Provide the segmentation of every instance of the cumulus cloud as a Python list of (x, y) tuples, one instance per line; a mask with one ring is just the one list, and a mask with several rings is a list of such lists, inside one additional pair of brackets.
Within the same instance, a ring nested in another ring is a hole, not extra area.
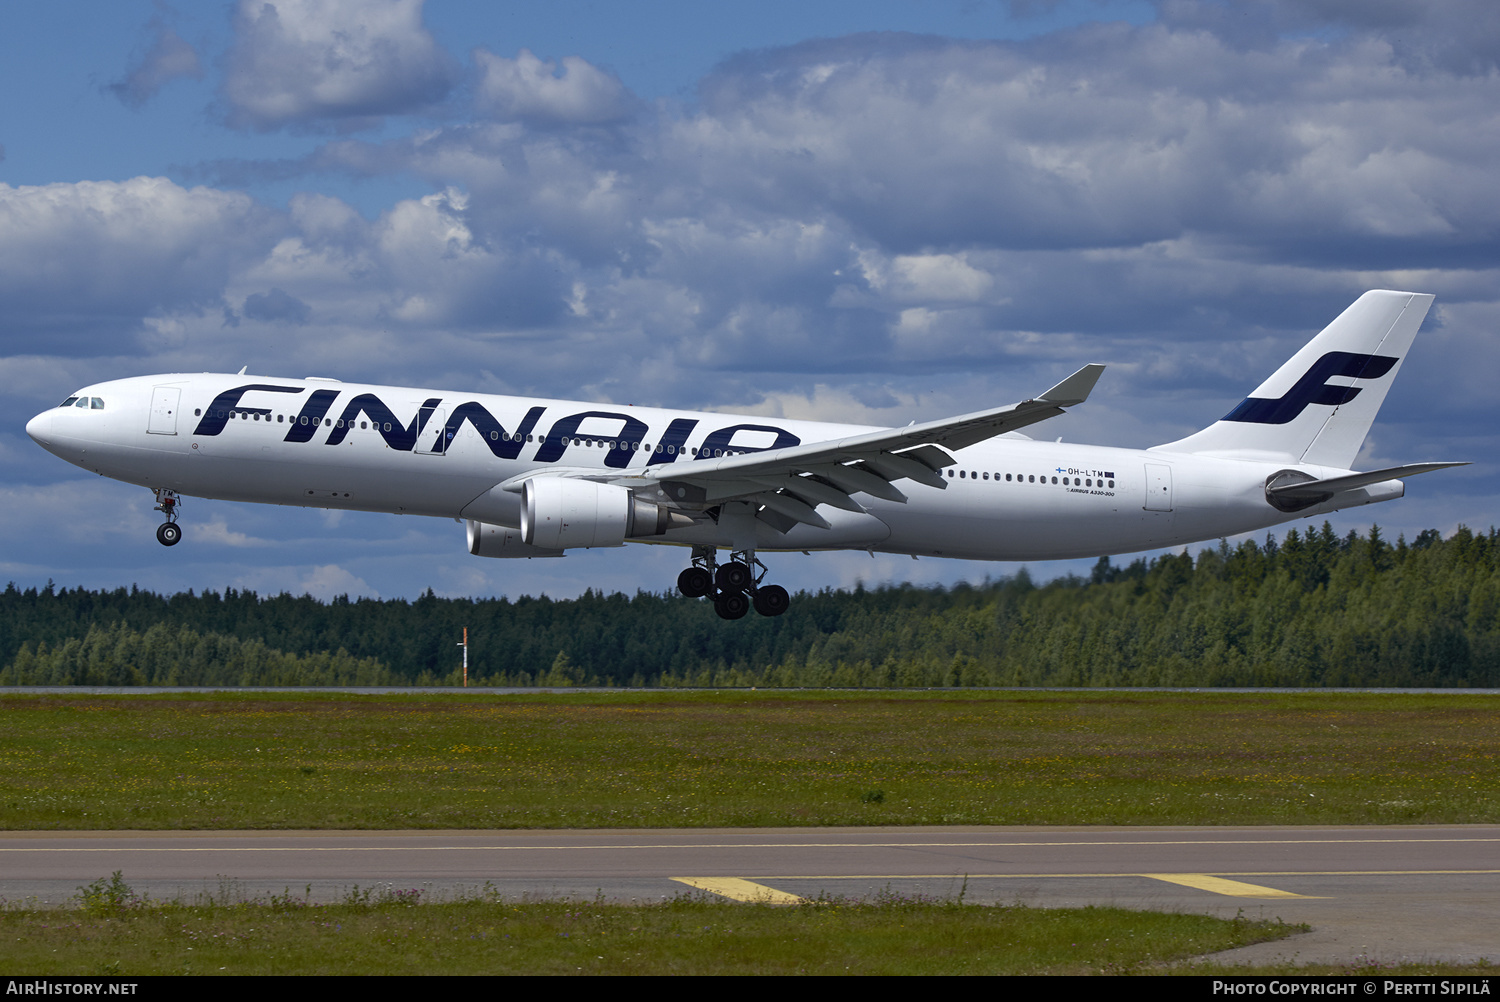
[(99, 478), (38, 485), (28, 484), (7, 484), (0, 487), (0, 498), (13, 514), (0, 529), (1, 550), (15, 555), (31, 549), (38, 539), (108, 550), (119, 547), (129, 539), (147, 539), (155, 526), (147, 491), (135, 491), (123, 496), (118, 486)]
[(1429, 0), (1420, 4), (1393, 0), (1241, 0), (1233, 5), (1206, 0), (1157, 0), (1163, 22), (1173, 27), (1206, 29), (1243, 47), (1267, 47), (1285, 34), (1305, 32), (1327, 33), (1339, 29), (1376, 38), (1389, 47), (1398, 63), (1417, 69), (1433, 68), (1458, 74), (1487, 74), (1500, 65), (1500, 9), (1486, 0)]
[(230, 529), (224, 517), (220, 515), (194, 525), (193, 534), (195, 539), (209, 545), (218, 545), (236, 548), (272, 546), (269, 541), (251, 536), (242, 532)]
[[(244, 194), (201, 187), (186, 189), (162, 177), (124, 180), (11, 187), (0, 183), (0, 342), (9, 352), (28, 353), (43, 349), (35, 337), (44, 330), (49, 336), (48, 353), (67, 354), (69, 347), (94, 353), (119, 348), (120, 332), (134, 330), (145, 316), (218, 302), (229, 276), (266, 252), (281, 222)], [(89, 339), (87, 350), (74, 345), (75, 336)]]
[(452, 61), (421, 23), (422, 0), (240, 0), (234, 15), (234, 41), (229, 53), (222, 93), (231, 126), (266, 131), (286, 126), (356, 128), (369, 125), (382, 116), (415, 111), (442, 99), (454, 84), (455, 70)]
[(267, 595), (286, 593), (299, 596), (308, 595), (326, 602), (340, 596), (379, 598), (379, 593), (359, 576), (336, 564), (325, 564), (310, 566), (270, 566), (247, 569), (233, 578), (230, 585), (237, 589)]
[[(1448, 102), (1443, 115), (1479, 125), (1496, 84), (1483, 78), (1424, 79), (1394, 64), (1388, 48), (1360, 38), (1336, 47), (1303, 39), (1243, 53), (1208, 31), (1100, 24), (1027, 43), (963, 43), (899, 36), (816, 42), (732, 61), (703, 84), (705, 114), (678, 122), (673, 138), (694, 152), (718, 189), (763, 207), (833, 210), (885, 247), (905, 251), (976, 244), (1030, 250), (1138, 246), (1203, 230), (1253, 239), (1262, 252), (1328, 259), (1356, 251), (1373, 258), (1411, 240), (1442, 247), (1493, 240), (1500, 217), (1485, 197), (1483, 161), (1460, 149), (1491, 142), (1468, 133), (1448, 134), (1419, 94), (1439, 86)], [(1486, 203), (1480, 218), (1460, 218), (1477, 202)]]
[(338, 595), (350, 595), (379, 598), (379, 593), (359, 577), (336, 565), (322, 565), (312, 568), (298, 583), (296, 589), (305, 594), (327, 601)]
[[(705, 80), (698, 109), (633, 119), (625, 145), (489, 123), (451, 127), (384, 144), (333, 143), (316, 160), (364, 175), (407, 170), (464, 192), (464, 206), (398, 206), (383, 225), (414, 236), (442, 214), (462, 222), (462, 238), (431, 241), (410, 260), (411, 305), (390, 315), (445, 324), (460, 315), (477, 323), (504, 299), (478, 296), (486, 274), (501, 281), (518, 259), (554, 276), (537, 300), (567, 307), (526, 311), (563, 338), (611, 338), (665, 387), (687, 366), (726, 372), (905, 371), (956, 357), (1008, 365), (1016, 359), (1077, 358), (1102, 337), (1128, 351), (1148, 329), (1152, 342), (1251, 335), (1273, 353), (1370, 284), (1438, 281), (1442, 295), (1482, 294), (1500, 231), (1500, 202), (1489, 193), (1494, 80), (1405, 65), (1376, 35), (1354, 33), (1336, 41), (1272, 38), (1256, 49), (1202, 27), (1097, 25), (1016, 44), (883, 35), (830, 40), (736, 57)], [(713, 384), (736, 400), (734, 375)]]
[[(371, 143), (342, 139), (275, 171), (421, 176), (436, 189), (366, 218), (336, 197), (304, 191), (282, 212), (257, 207), (228, 192), (170, 186), (155, 196), (179, 208), (141, 246), (105, 225), (117, 210), (56, 209), (59, 226), (0, 226), (0, 287), (0, 305), (26, 305), (25, 288), (146, 325), (153, 348), (187, 368), (235, 349), (329, 375), (739, 410), (802, 398), (825, 416), (842, 397), (823, 387), (886, 385), (890, 421), (913, 408), (930, 417), (1032, 393), (1086, 361), (1116, 362), (1109, 379), (1125, 394), (1177, 394), (1192, 410), (1127, 425), (1138, 446), (1175, 437), (1177, 420), (1212, 419), (1307, 336), (1367, 287), (1433, 290), (1471, 324), (1494, 304), (1500, 204), (1487, 175), (1500, 147), (1492, 122), (1500, 80), (1404, 56), (1375, 28), (1352, 17), (1328, 37), (1278, 33), (1266, 6), (1259, 35), (1190, 18), (1186, 6), (1152, 26), (1092, 25), (1021, 42), (971, 42), (902, 35), (860, 35), (741, 55), (704, 79), (696, 106), (644, 108), (613, 77), (581, 61), (475, 55), (483, 77), (476, 99), (489, 117)], [(69, 227), (105, 248), (100, 266), (69, 271)], [(1493, 347), (1472, 346), (1473, 372), (1498, 363)], [(66, 186), (65, 203), (93, 204), (82, 186)], [(247, 3), (240, 19), (272, 15)], [(226, 330), (226, 309), (248, 322)], [(564, 127), (608, 121), (610, 130)]]
[(157, 19), (153, 19), (154, 37), (150, 45), (135, 55), (122, 78), (109, 85), (108, 89), (127, 106), (139, 108), (151, 99), (171, 80), (184, 77), (201, 80), (204, 75), (202, 64), (195, 49), (179, 35)]
[(252, 294), (246, 298), (242, 311), (243, 315), (249, 319), (286, 324), (303, 324), (307, 322), (311, 311), (307, 304), (279, 288), (274, 288), (267, 292)]
[(629, 115), (633, 101), (620, 79), (575, 56), (562, 58), (560, 73), (558, 63), (542, 60), (524, 48), (515, 59), (508, 59), (479, 48), (473, 55), (480, 71), (476, 100), (481, 111), (499, 119), (522, 119), (537, 123), (600, 124), (618, 120)]
[(366, 222), (346, 204), (325, 196), (301, 196), (293, 200), (290, 218), (296, 228), (239, 277), (233, 288), (245, 290), (245, 317), (284, 323), (305, 323), (315, 310), (338, 323), (425, 331), (528, 328), (546, 324), (566, 310), (566, 264), (547, 251), (504, 240), (482, 241), (470, 228), (467, 195), (453, 188), (418, 199), (401, 200), (373, 222)]

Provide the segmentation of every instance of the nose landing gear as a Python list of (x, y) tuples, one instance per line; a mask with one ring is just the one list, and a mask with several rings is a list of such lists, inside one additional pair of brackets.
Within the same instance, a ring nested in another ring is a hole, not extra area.
[(172, 546), (181, 540), (182, 533), (181, 528), (176, 524), (180, 505), (180, 498), (173, 490), (157, 487), (154, 491), (157, 502), (154, 510), (162, 512), (167, 520), (156, 529), (156, 538), (163, 546)]
[(753, 551), (732, 552), (730, 561), (721, 565), (717, 564), (715, 548), (706, 546), (693, 549), (693, 564), (678, 576), (678, 589), (683, 595), (691, 598), (711, 596), (718, 616), (727, 620), (734, 620), (744, 617), (752, 607), (762, 616), (779, 616), (788, 610), (790, 602), (789, 593), (782, 586), (760, 584), (768, 570), (755, 556)]

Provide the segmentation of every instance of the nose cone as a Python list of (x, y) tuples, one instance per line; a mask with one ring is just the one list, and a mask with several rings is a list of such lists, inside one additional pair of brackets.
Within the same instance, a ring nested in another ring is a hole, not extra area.
[(52, 427), (54, 408), (43, 412), (32, 418), (26, 425), (26, 431), (29, 436), (40, 445), (50, 450), (53, 442)]

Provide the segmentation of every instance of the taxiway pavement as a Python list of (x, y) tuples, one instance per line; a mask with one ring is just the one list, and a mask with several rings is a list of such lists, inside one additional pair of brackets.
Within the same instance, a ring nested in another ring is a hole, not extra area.
[(1406, 959), (1500, 962), (1500, 825), (1461, 826), (1173, 828), (986, 827), (486, 831), (0, 832), (0, 895), (9, 902), (62, 903), (87, 884), (118, 870), (135, 891), (155, 897), (310, 895), (316, 902), (342, 899), (353, 887), (421, 891), (428, 897), (472, 894), (488, 887), (500, 895), (648, 901), (686, 892), (782, 901), (826, 895), (861, 897), (887, 892), (1039, 906), (1109, 905), (1307, 922), (1312, 933), (1219, 956), (1231, 962), (1393, 962)]

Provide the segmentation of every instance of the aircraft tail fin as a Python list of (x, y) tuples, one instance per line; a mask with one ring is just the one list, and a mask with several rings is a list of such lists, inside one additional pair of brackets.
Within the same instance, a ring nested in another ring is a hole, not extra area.
[(1222, 419), (1192, 436), (1154, 448), (1166, 451), (1350, 468), (1433, 300), (1433, 295), (1372, 289), (1364, 294)]

